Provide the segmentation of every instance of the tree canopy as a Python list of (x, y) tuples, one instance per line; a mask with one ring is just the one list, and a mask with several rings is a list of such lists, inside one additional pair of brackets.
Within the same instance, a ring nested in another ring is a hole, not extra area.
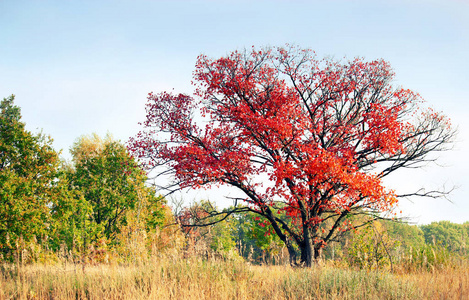
[[(129, 154), (125, 146), (108, 135), (104, 140), (95, 134), (89, 136), (83, 136), (78, 139), (70, 150), (73, 158), (73, 163), (66, 172), (72, 190), (78, 191), (79, 198), (83, 198), (85, 202), (77, 200), (77, 204), (83, 203), (84, 207), (77, 206), (74, 211), (74, 218), (86, 212), (86, 218), (89, 223), (87, 230), (88, 234), (93, 233), (90, 240), (96, 240), (102, 236), (113, 241), (121, 228), (127, 224), (130, 212), (137, 212), (143, 227), (155, 227), (162, 224), (164, 217), (163, 209), (164, 199), (155, 195), (155, 190), (144, 185), (147, 179), (146, 174)], [(60, 205), (56, 207), (58, 213), (61, 209)]]
[(35, 135), (25, 129), (25, 124), (21, 120), (21, 109), (14, 104), (14, 95), (11, 96), (3, 99), (0, 104), (0, 200), (0, 251), (8, 255), (11, 250), (16, 248), (16, 244), (21, 237), (24, 241), (29, 241), (35, 237), (40, 238), (46, 235), (50, 218), (48, 206), (61, 196), (63, 191), (60, 187), (62, 183), (58, 178), (60, 161), (57, 153), (52, 147), (52, 140), (41, 134)]

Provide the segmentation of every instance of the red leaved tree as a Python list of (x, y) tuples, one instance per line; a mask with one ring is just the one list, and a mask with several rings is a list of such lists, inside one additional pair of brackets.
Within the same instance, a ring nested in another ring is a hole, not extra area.
[[(374, 218), (381, 217), (377, 212), (390, 212), (397, 202), (398, 195), (382, 186), (382, 178), (400, 169), (418, 167), (435, 158), (430, 154), (448, 149), (455, 133), (445, 117), (430, 110), (422, 110), (417, 106), (423, 101), (417, 93), (391, 85), (394, 74), (389, 64), (382, 60), (368, 62), (358, 58), (344, 63), (327, 58), (319, 60), (312, 51), (289, 46), (285, 48), (271, 48), (232, 53), (217, 60), (199, 55), (194, 74), (195, 98), (184, 94), (174, 95), (169, 93), (149, 94), (145, 129), (129, 141), (129, 149), (150, 169), (164, 168), (160, 174), (172, 174), (174, 182), (165, 187), (171, 190), (227, 185), (243, 192), (244, 207), (235, 206), (224, 214), (242, 210), (249, 210), (268, 220), (273, 231), (286, 244), (292, 265), (297, 263), (298, 255), (302, 264), (309, 266), (319, 257), (322, 248), (329, 242), (339, 239), (344, 232), (357, 226), (350, 223), (349, 218), (357, 214), (368, 214)], [(417, 192), (411, 195), (438, 197), (446, 192)]]

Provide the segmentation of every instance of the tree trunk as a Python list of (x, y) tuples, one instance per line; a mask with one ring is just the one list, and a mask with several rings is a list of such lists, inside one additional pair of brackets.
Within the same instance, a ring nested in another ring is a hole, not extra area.
[(309, 243), (304, 243), (304, 244), (300, 246), (301, 256), (301, 260), (300, 262), (302, 266), (307, 267), (311, 267), (313, 264), (313, 249), (311, 244)]
[(314, 247), (314, 260), (317, 264), (319, 262), (321, 258), (322, 248), (321, 246), (317, 246), (319, 247)]
[(296, 265), (297, 257), (297, 253), (290, 241), (288, 238), (285, 242), (285, 244), (287, 248), (289, 255), (289, 261), (291, 266), (295, 266)]
[[(320, 245), (313, 245), (305, 243), (299, 246), (301, 255), (300, 265), (304, 267), (311, 267), (319, 262), (321, 258), (322, 248)], [(290, 262), (292, 260), (291, 256), (290, 258)]]

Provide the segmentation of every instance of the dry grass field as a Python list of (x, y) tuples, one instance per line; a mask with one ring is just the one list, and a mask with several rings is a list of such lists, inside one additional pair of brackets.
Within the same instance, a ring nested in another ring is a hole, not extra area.
[(206, 261), (199, 259), (164, 259), (160, 258), (138, 264), (126, 266), (115, 264), (87, 265), (64, 263), (52, 265), (39, 265), (3, 264), (1, 268), (0, 287), (0, 299), (195, 299), (199, 300), (204, 299), (469, 299), (469, 270), (464, 267), (450, 267), (432, 271), (423, 271), (407, 273), (403, 272), (353, 270), (326, 264), (309, 269), (293, 268), (286, 266), (255, 266), (244, 262)]

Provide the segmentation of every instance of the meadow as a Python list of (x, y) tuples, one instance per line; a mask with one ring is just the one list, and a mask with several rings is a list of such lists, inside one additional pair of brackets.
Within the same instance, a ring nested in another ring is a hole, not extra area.
[(243, 261), (226, 261), (218, 259), (184, 258), (177, 256), (172, 257), (154, 257), (144, 262), (136, 262), (132, 264), (81, 264), (64, 261), (51, 264), (39, 264), (5, 263), (1, 264), (0, 289), (0, 299), (235, 299), (469, 299), (469, 268), (463, 263), (431, 269), (407, 271), (398, 267), (392, 272), (388, 270), (369, 270), (338, 266), (326, 261), (311, 268), (293, 268), (289, 266), (253, 265)]

